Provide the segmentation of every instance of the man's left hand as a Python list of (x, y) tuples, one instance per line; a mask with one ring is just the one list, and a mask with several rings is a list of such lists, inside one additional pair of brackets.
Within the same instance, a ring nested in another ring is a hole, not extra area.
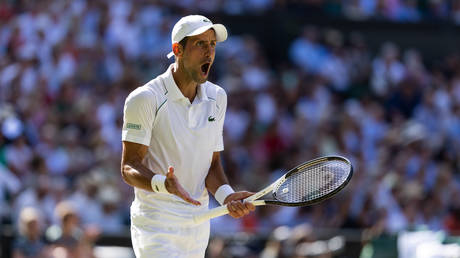
[(234, 218), (239, 218), (244, 216), (255, 210), (255, 206), (252, 203), (248, 202), (244, 202), (240, 200), (242, 200), (254, 194), (255, 193), (244, 191), (239, 191), (241, 192), (236, 192), (231, 194), (226, 197), (224, 201), (224, 205), (227, 204), (227, 207), (229, 211), (229, 215), (233, 217)]

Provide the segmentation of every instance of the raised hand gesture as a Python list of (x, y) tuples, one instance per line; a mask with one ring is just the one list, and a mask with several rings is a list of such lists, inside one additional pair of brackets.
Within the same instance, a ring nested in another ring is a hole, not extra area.
[(168, 173), (166, 175), (165, 186), (168, 192), (177, 196), (181, 198), (187, 202), (197, 206), (202, 204), (198, 201), (193, 199), (187, 192), (180, 184), (177, 178), (174, 174), (174, 169), (171, 165), (168, 169)]

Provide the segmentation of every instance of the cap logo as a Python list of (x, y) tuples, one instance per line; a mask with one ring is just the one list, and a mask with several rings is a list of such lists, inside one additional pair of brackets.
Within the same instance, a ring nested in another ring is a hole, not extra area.
[(201, 21), (210, 23), (211, 21), (208, 19), (204, 19)]

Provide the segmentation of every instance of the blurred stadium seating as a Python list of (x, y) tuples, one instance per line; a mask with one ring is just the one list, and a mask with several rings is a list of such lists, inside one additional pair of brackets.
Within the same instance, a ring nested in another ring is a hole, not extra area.
[[(327, 0), (190, 0), (182, 1), (66, 0), (18, 1), (0, 1), (0, 247), (1, 257), (11, 257), (16, 251), (33, 258), (40, 251), (57, 256), (70, 252), (87, 258), (92, 253), (132, 254), (123, 249), (110, 250), (110, 246), (129, 247), (129, 206), (133, 196), (133, 190), (121, 180), (120, 172), (122, 108), (127, 93), (164, 71), (170, 61), (165, 57), (170, 49), (170, 32), (173, 25), (182, 15), (200, 13), (226, 25), (230, 32), (229, 40), (219, 45), (210, 80), (224, 87), (229, 95), (225, 129), (224, 167), (234, 188), (256, 191), (299, 161), (327, 154), (339, 154), (350, 158), (355, 166), (355, 176), (344, 192), (317, 206), (301, 208), (260, 207), (255, 214), (238, 221), (223, 217), (213, 220), (208, 257), (315, 257), (323, 253), (321, 257), (393, 257), (416, 257), (418, 243), (428, 239), (432, 250), (449, 250), (442, 243), (453, 243), (450, 250), (458, 251), (460, 231), (460, 47), (460, 1), (408, 0), (369, 0), (349, 1)], [(405, 231), (428, 230), (429, 235), (410, 235)]]

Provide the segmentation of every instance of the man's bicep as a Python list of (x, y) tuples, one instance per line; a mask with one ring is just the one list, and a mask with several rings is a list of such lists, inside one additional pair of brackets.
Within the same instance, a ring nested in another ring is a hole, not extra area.
[(123, 141), (122, 144), (123, 148), (122, 157), (122, 163), (124, 164), (132, 161), (141, 162), (144, 158), (148, 150), (148, 146), (141, 144), (136, 143), (127, 141)]

